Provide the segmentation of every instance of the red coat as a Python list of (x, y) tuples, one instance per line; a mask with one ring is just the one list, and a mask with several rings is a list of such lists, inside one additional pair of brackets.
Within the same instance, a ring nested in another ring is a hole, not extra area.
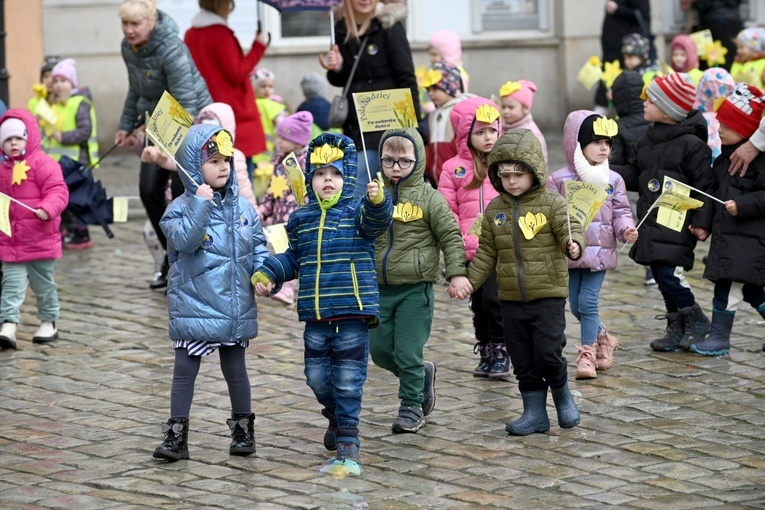
[(192, 21), (192, 27), (186, 32), (184, 40), (200, 73), (205, 80), (213, 100), (229, 104), (234, 111), (238, 134), (235, 146), (248, 157), (266, 151), (266, 141), (250, 78), (250, 74), (265, 53), (266, 47), (258, 42), (254, 41), (251, 51), (245, 56), (232, 30), (225, 25), (223, 19), (203, 10)]
[(0, 232), (0, 261), (13, 263), (62, 258), (62, 244), (60, 232), (61, 214), (67, 205), (70, 196), (59, 164), (42, 151), (40, 132), (35, 118), (24, 109), (10, 109), (0, 119), (0, 124), (9, 118), (18, 118), (26, 124), (28, 135), (26, 153), (21, 159), (29, 167), (20, 183), (12, 185), (13, 167), (16, 162), (11, 160), (0, 150), (2, 161), (0, 165), (0, 192), (20, 201), (34, 209), (42, 208), (50, 216), (48, 221), (40, 220), (35, 214), (17, 203), (11, 202), (9, 212), (12, 237)]

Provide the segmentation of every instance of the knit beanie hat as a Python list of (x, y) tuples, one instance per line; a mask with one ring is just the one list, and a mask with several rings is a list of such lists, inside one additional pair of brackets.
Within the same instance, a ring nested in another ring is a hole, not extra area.
[(724, 98), (731, 94), (735, 88), (735, 82), (729, 72), (723, 68), (717, 67), (713, 67), (705, 70), (699, 79), (696, 90), (696, 101), (693, 107), (704, 113), (713, 112), (715, 101), (719, 98)]
[(759, 53), (765, 51), (765, 28), (759, 27), (751, 27), (740, 31), (736, 37), (736, 41), (740, 42), (755, 52)]
[(213, 157), (216, 153), (220, 153), (223, 157), (230, 157), (234, 155), (233, 144), (233, 140), (230, 133), (225, 130), (221, 130), (206, 141), (201, 150), (201, 163), (203, 164)]
[(255, 70), (252, 74), (257, 82), (267, 79), (271, 79), (275, 80), (275, 76), (273, 72), (268, 69), (262, 67)]
[(312, 133), (313, 116), (310, 112), (304, 111), (300, 111), (288, 116), (280, 122), (276, 129), (277, 135), (291, 142), (301, 146), (305, 146), (310, 142)]
[(537, 90), (537, 86), (529, 80), (522, 79), (516, 82), (509, 81), (502, 85), (499, 91), (500, 93), (500, 97), (510, 97), (519, 102), (528, 109), (531, 109), (533, 102), (534, 95)]
[(617, 133), (617, 126), (615, 122), (604, 117), (598, 114), (594, 114), (585, 118), (580, 126), (578, 133), (577, 140), (582, 149), (594, 141), (604, 139), (610, 142)]
[(0, 126), (0, 146), (7, 140), (12, 137), (16, 137), (27, 140), (28, 134), (26, 124), (20, 119), (11, 117), (5, 120)]
[(422, 81), (422, 86), (426, 89), (433, 87), (440, 89), (449, 95), (455, 97), (463, 92), (461, 74), (459, 68), (453, 64), (445, 62), (436, 62), (424, 75)]
[(429, 40), (429, 45), (439, 52), (444, 62), (453, 64), (459, 67), (462, 65), (462, 50), (460, 37), (457, 33), (451, 30), (441, 30), (434, 33)]
[(641, 57), (645, 63), (649, 60), (650, 43), (648, 39), (640, 34), (636, 33), (626, 35), (622, 40), (622, 49), (621, 51), (622, 55), (635, 55)]
[(41, 66), (40, 72), (41, 78), (43, 74), (47, 72), (51, 72), (57, 63), (58, 64), (63, 58), (59, 56), (50, 55), (45, 57)]
[(647, 97), (666, 114), (672, 119), (679, 122), (686, 118), (693, 106), (696, 96), (696, 88), (693, 80), (691, 76), (685, 73), (674, 73), (669, 75), (656, 77), (649, 85), (646, 90)]
[(720, 105), (717, 110), (717, 120), (728, 128), (735, 132), (745, 139), (750, 138), (757, 129), (760, 123), (765, 105), (765, 99), (762, 92), (757, 88), (747, 84), (739, 83), (731, 95), (728, 96)]
[(316, 97), (322, 97), (325, 95), (326, 87), (326, 83), (323, 77), (322, 77), (317, 73), (307, 73), (301, 80), (300, 85), (303, 93), (306, 99), (312, 99)]
[(74, 59), (68, 58), (61, 61), (54, 66), (52, 70), (52, 77), (62, 77), (68, 80), (75, 89), (77, 86), (77, 76), (76, 63)]
[[(698, 52), (696, 44), (690, 36), (686, 34), (679, 34), (673, 38), (670, 47), (670, 62), (673, 69), (677, 72), (687, 72), (692, 69), (698, 68), (699, 66)], [(682, 68), (676, 68), (674, 64), (671, 61), (671, 52), (676, 49), (680, 49), (686, 53), (686, 61)]]

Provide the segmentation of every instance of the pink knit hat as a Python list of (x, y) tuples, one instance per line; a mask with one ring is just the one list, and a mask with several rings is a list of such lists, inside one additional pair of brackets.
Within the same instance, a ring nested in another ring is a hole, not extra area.
[(430, 38), (429, 45), (438, 51), (445, 62), (453, 64), (459, 67), (462, 65), (462, 55), (461, 40), (456, 32), (449, 30), (441, 30), (434, 33)]
[(671, 61), (671, 54), (670, 57), (670, 63), (673, 69), (677, 72), (688, 72), (688, 71), (699, 67), (699, 61), (696, 44), (690, 36), (686, 34), (679, 34), (673, 38), (670, 47), (670, 51), (677, 49), (685, 51), (686, 55), (686, 62), (682, 68), (677, 68)]
[(519, 102), (528, 109), (531, 109), (533, 102), (534, 95), (537, 90), (537, 86), (529, 80), (522, 79), (516, 82), (506, 82), (500, 89), (500, 97), (510, 97)]
[(288, 116), (280, 122), (276, 129), (277, 135), (291, 142), (301, 146), (306, 146), (310, 142), (312, 133), (313, 115), (307, 111), (300, 111)]
[(58, 77), (62, 77), (66, 79), (71, 83), (73, 87), (77, 87), (77, 76), (76, 63), (74, 59), (68, 58), (61, 61), (53, 67), (51, 75), (53, 78)]

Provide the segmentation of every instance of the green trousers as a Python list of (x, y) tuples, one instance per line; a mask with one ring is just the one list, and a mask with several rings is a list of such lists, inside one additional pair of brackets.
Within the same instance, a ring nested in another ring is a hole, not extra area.
[(424, 382), (423, 349), (430, 335), (434, 311), (434, 294), (432, 282), (415, 284), (391, 286), (379, 285), (380, 307), (380, 322), (378, 327), (370, 330), (370, 353), (374, 364), (396, 375), (399, 379), (399, 396), (402, 406), (422, 407)]

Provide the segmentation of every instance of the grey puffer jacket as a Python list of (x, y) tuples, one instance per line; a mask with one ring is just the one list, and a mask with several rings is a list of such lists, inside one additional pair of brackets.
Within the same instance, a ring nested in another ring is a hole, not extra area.
[(129, 131), (133, 129), (136, 119), (147, 111), (151, 113), (166, 89), (192, 116), (196, 116), (203, 107), (213, 102), (208, 90), (206, 83), (200, 74), (187, 48), (179, 36), (178, 27), (172, 18), (158, 10), (158, 18), (146, 44), (135, 48), (124, 37), (121, 44), (122, 56), (128, 70), (129, 86), (118, 129)]

